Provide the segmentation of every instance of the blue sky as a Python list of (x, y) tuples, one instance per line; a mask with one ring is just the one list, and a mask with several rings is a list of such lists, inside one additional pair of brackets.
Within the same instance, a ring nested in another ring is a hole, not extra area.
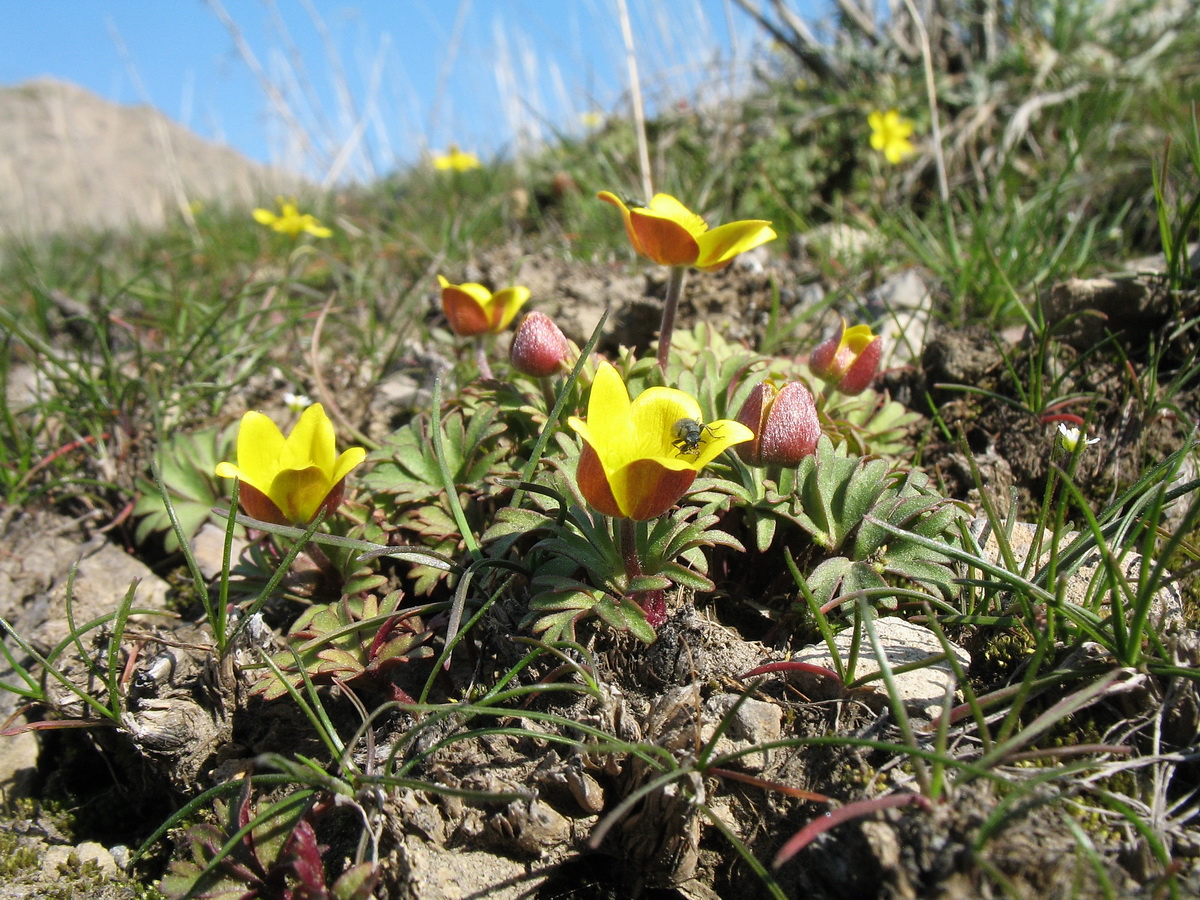
[[(125, 104), (150, 103), (203, 136), (230, 144), (256, 160), (276, 163), (322, 178), (369, 178), (456, 143), (485, 157), (518, 152), (530, 143), (581, 130), (580, 116), (587, 111), (627, 114), (626, 67), (615, 0), (114, 0), (41, 0), (5, 3), (0, 37), (0, 84), (10, 85), (44, 75), (79, 83), (108, 100)], [(765, 38), (731, 0), (627, 0), (644, 92), (650, 102), (692, 100), (722, 89), (731, 75), (744, 79)], [(797, 9), (808, 11), (816, 0), (795, 0)]]

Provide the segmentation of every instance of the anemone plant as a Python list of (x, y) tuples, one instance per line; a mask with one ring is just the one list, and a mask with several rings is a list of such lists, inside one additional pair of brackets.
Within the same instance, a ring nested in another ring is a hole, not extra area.
[[(294, 688), (298, 688), (308, 680), (316, 684), (336, 682), (390, 692), (396, 699), (410, 699), (389, 677), (390, 669), (434, 656), (430, 643), (434, 634), (423, 625), (421, 608), (400, 609), (404, 592), (394, 591), (381, 600), (371, 594), (361, 598), (345, 597), (331, 604), (312, 606), (296, 620), (288, 636), (289, 649), (275, 655), (274, 661)], [(273, 672), (260, 683), (258, 690), (268, 700), (287, 694), (287, 684)]]
[[(796, 471), (793, 493), (787, 499), (787, 517), (807, 532), (824, 557), (807, 576), (808, 588), (823, 607), (855, 591), (888, 587), (888, 578), (901, 578), (921, 589), (947, 598), (955, 593), (950, 555), (931, 548), (928, 542), (950, 541), (955, 522), (967, 515), (962, 508), (933, 490), (926, 475), (917, 471), (893, 470), (884, 459), (849, 456), (844, 445), (835, 449), (828, 436), (821, 436), (815, 453), (802, 461)], [(906, 532), (927, 542), (904, 538)]]

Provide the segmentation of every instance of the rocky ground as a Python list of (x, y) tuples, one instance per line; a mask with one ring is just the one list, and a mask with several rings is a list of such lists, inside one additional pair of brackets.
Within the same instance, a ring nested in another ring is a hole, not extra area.
[[(746, 597), (676, 597), (652, 647), (604, 630), (587, 632), (596, 692), (531, 696), (508, 716), (504, 733), (457, 737), (453, 716), (409, 744), (412, 718), (398, 714), (382, 717), (359, 763), (420, 751), (412, 773), (446, 787), (493, 796), (492, 802), (403, 788), (322, 811), (317, 827), (330, 867), (338, 867), (364, 832), (379, 850), (384, 895), (399, 897), (749, 897), (769, 894), (727, 838), (732, 834), (765, 864), (794, 832), (827, 809), (812, 794), (847, 803), (914, 788), (912, 768), (898, 755), (821, 737), (900, 741), (897, 721), (879, 687), (846, 688), (816, 670), (750, 675), (767, 664), (798, 661), (829, 669), (825, 645), (798, 646), (761, 618), (744, 614), (757, 588), (745, 581)], [(209, 636), (186, 611), (176, 618), (135, 615), (118, 659), (128, 702), (119, 727), (42, 728), (45, 718), (88, 720), (79, 699), (63, 694), (56, 710), (24, 709), (17, 693), (0, 693), (10, 733), (0, 748), (12, 830), (1, 897), (39, 897), (70, 881), (81, 896), (136, 896), (123, 874), (132, 847), (197, 791), (261, 767), (269, 753), (323, 753), (311, 730), (287, 701), (266, 702), (253, 691), (258, 674), (212, 661)], [(1034, 514), (1045, 488), (1055, 430), (1045, 413), (1005, 401), (1032, 365), (1055, 366), (1060, 396), (1098, 398), (1092, 430), (1104, 439), (1077, 474), (1080, 486), (1095, 503), (1111, 498), (1148, 459), (1176, 450), (1200, 413), (1200, 393), (1189, 386), (1162, 415), (1134, 416), (1125, 372), (1146, 355), (1165, 322), (1196, 315), (1197, 294), (1165, 292), (1151, 274), (1059, 285), (1045, 299), (1045, 314), (1064, 325), (1052, 348), (1035, 345), (1028, 334), (946, 330), (929, 317), (938, 289), (924, 273), (909, 269), (875, 286), (865, 301), (890, 312), (893, 349), (881, 384), (919, 414), (920, 464), (981, 516), (973, 462), (994, 500), (1020, 520)], [(939, 800), (874, 811), (832, 830), (775, 873), (782, 895), (800, 897), (1156, 897), (1164, 874), (1142, 836), (1122, 822), (1085, 829), (1093, 851), (1087, 866), (1051, 792), (1086, 792), (1085, 782), (1036, 785), (1038, 772), (1013, 759), (1001, 767), (1004, 779), (963, 779)], [(165, 557), (128, 545), (92, 517), (7, 508), (0, 565), (0, 615), (41, 655), (52, 651), (83, 691), (97, 691), (95, 662), (107, 654), (104, 628), (72, 645), (68, 620), (85, 623), (113, 609), (136, 581), (136, 608), (173, 614), (180, 570)], [(1123, 777), (1157, 777), (1172, 801), (1187, 804), (1194, 791), (1200, 701), (1192, 680), (1114, 669), (1113, 682), (1088, 706), (1097, 741), (1122, 739), (1146, 765)], [(601, 350), (648, 342), (663, 285), (654, 273), (641, 275), (526, 253), (515, 278), (540, 296), (559, 298), (558, 321), (581, 343), (609, 303), (613, 322)], [(787, 278), (766, 256), (689, 282), (683, 325), (714, 321), (729, 340), (759, 341), (768, 320), (772, 279), (787, 284), (780, 301), (793, 310), (820, 300), (821, 285), (799, 256)], [(564, 720), (656, 745), (686, 770), (725, 722), (715, 752), (740, 754), (719, 770), (691, 771), (608, 817), (659, 773), (628, 752), (585, 752), (560, 738), (580, 736)], [(499, 603), (456, 657), (450, 681), (488, 687), (526, 651), (513, 643), (521, 613), (519, 593)], [(1163, 588), (1153, 614), (1158, 633), (1182, 667), (1200, 661), (1190, 573)], [(953, 631), (957, 661), (981, 691), (1001, 687), (1019, 668), (997, 672), (993, 645), (1013, 638), (1005, 630), (964, 627)], [(953, 672), (940, 661), (903, 675), (900, 689), (919, 734), (932, 729)], [(1186, 815), (1165, 829), (1181, 895), (1200, 895), (1200, 832)], [(894, 667), (941, 651), (930, 630), (894, 616), (881, 620), (880, 641)], [(428, 386), (410, 375), (364, 400), (368, 431), (378, 431)], [(74, 831), (70, 839), (48, 810), (19, 805), (18, 797), (69, 797)], [(477, 279), (510, 272), (519, 247), (481, 257)], [(355, 709), (333, 691), (326, 699), (339, 726), (354, 729)], [(955, 751), (971, 757), (971, 728), (956, 724), (946, 738)], [(1100, 310), (1121, 337), (1105, 346), (1088, 327), (1095, 319)], [(560, 676), (543, 660), (521, 673), (522, 685)], [(1181, 337), (1165, 347), (1168, 359), (1187, 360), (1195, 350)], [(210, 544), (197, 548), (209, 578), (220, 562)], [(756, 750), (782, 738), (812, 738), (809, 746)], [(1063, 648), (1062, 667), (1077, 666), (1085, 648)], [(1121, 776), (1119, 757), (1089, 773)], [(990, 546), (982, 518), (975, 526), (981, 546)], [(278, 647), (278, 637), (265, 631), (254, 639)], [(934, 411), (948, 429), (928, 428)], [(1182, 520), (1188, 497), (1170, 513)]]

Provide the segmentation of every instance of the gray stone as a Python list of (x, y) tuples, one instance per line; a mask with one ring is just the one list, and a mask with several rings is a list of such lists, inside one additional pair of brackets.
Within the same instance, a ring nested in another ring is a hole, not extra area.
[[(782, 708), (776, 704), (749, 698), (741, 703), (728, 727), (716, 744), (715, 751), (717, 756), (748, 750), (753, 747), (780, 740), (782, 736)], [(720, 723), (724, 721), (741, 698), (733, 693), (712, 696), (705, 704), (701, 740), (707, 742), (713, 737)], [(762, 772), (769, 762), (769, 751), (760, 751), (743, 755), (730, 763), (731, 768), (755, 773)]]
[[(0, 791), (8, 798), (32, 796), (36, 782), (39, 747), (35, 734), (31, 731), (24, 731), (15, 734), (0, 737)], [(12, 723), (12, 727), (24, 724), (26, 720), (22, 717)]]
[[(224, 560), (225, 527), (211, 522), (206, 522), (192, 539), (190, 545), (199, 569), (206, 580), (211, 581), (221, 574)], [(231, 568), (249, 544), (245, 538), (235, 533), (230, 551)]]
[(487, 897), (497, 900), (516, 900), (534, 895), (538, 887), (545, 879), (545, 867), (540, 866), (532, 871), (523, 863), (489, 852), (472, 850), (466, 847), (445, 848), (424, 841), (416, 835), (406, 835), (398, 853), (403, 862), (402, 875), (394, 895), (402, 900), (436, 897), (452, 900)]
[(867, 307), (876, 323), (874, 332), (884, 337), (884, 351), (881, 368), (913, 364), (920, 359), (927, 338), (932, 300), (929, 284), (917, 269), (910, 268), (891, 276), (869, 293), (866, 298)]
[(42, 867), (44, 871), (67, 870), (77, 869), (90, 863), (94, 863), (103, 877), (111, 879), (119, 877), (120, 873), (115, 861), (107, 849), (97, 842), (85, 841), (74, 847), (57, 845), (48, 847), (43, 857)]
[[(883, 617), (875, 620), (873, 624), (883, 653), (891, 669), (944, 655), (943, 647), (936, 634), (930, 630), (897, 617)], [(941, 711), (947, 688), (954, 683), (953, 671), (946, 660), (939, 660), (893, 676), (897, 690), (909, 712), (932, 719)], [(864, 633), (852, 679), (859, 679), (880, 671), (880, 666)], [(827, 646), (823, 642), (794, 654), (793, 660), (830, 669), (836, 668)], [(839, 657), (844, 661), (848, 660), (853, 636), (852, 631), (846, 629), (833, 638)], [(971, 659), (967, 651), (952, 644), (951, 649), (963, 669), (969, 667)], [(877, 702), (885, 697), (882, 679), (868, 682)], [(828, 691), (829, 680), (814, 681), (813, 688)]]
[[(59, 558), (60, 570), (59, 577), (47, 592), (35, 600), (28, 611), (37, 624), (20, 632), (38, 648), (50, 649), (68, 635), (70, 630), (66, 614), (68, 593), (71, 600), (72, 614), (77, 627), (116, 610), (132, 586), (134, 591), (132, 606), (141, 609), (166, 610), (169, 585), (141, 562), (106, 540), (101, 539), (76, 548), (64, 558)], [(72, 560), (77, 560), (73, 579), (71, 575)]]

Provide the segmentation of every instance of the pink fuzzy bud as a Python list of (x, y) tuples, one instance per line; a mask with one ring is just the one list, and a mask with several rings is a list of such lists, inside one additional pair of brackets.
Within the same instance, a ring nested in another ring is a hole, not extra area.
[(755, 387), (739, 412), (737, 420), (751, 429), (756, 436), (753, 440), (736, 446), (736, 450), (745, 462), (754, 465), (796, 466), (804, 457), (813, 453), (821, 433), (820, 423), (812, 395), (804, 384), (790, 381), (777, 389), (771, 381), (763, 381)]
[(560, 370), (566, 362), (569, 345), (563, 333), (547, 315), (539, 311), (534, 311), (527, 314), (517, 329), (510, 348), (510, 361), (514, 368), (523, 373), (537, 377), (549, 376)]

